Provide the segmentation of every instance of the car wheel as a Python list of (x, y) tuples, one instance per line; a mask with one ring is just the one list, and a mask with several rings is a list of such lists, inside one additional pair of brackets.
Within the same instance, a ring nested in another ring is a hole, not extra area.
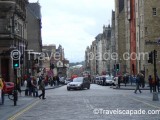
[(90, 89), (90, 86), (88, 86), (88, 89)]
[(68, 92), (70, 89), (71, 88), (67, 88)]
[(81, 86), (80, 89), (83, 90), (83, 86)]

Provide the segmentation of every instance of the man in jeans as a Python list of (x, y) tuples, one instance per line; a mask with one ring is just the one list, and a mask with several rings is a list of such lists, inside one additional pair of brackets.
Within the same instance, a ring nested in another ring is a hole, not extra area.
[(140, 75), (138, 73), (136, 80), (136, 88), (134, 93), (138, 92), (137, 91), (138, 89), (141, 94), (141, 91), (139, 87), (140, 87)]
[(40, 100), (42, 96), (42, 99), (46, 99), (45, 96), (45, 86), (44, 79), (43, 79), (40, 84), (39, 87), (39, 88), (42, 92), (39, 96)]

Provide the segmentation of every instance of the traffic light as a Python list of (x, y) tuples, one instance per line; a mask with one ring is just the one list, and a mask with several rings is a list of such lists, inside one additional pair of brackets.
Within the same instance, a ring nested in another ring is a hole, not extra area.
[(20, 66), (20, 60), (18, 59), (14, 60), (13, 61), (13, 65), (12, 65), (14, 69), (21, 67)]
[(149, 63), (153, 64), (153, 53), (152, 50), (149, 54), (148, 64)]
[(119, 64), (116, 64), (116, 70), (119, 71)]

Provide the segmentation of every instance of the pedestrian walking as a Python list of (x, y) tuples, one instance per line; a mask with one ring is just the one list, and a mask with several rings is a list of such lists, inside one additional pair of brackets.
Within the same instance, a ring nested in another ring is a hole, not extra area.
[(152, 93), (153, 89), (153, 79), (151, 75), (149, 75), (148, 80), (150, 89), (150, 93)]
[(32, 94), (32, 87), (31, 80), (31, 76), (28, 76), (27, 81), (27, 88), (28, 86), (29, 96), (33, 95)]
[(118, 76), (118, 88), (120, 88), (121, 78), (121, 76)]
[(125, 85), (125, 88), (127, 83), (126, 75), (123, 76), (123, 81)]
[(60, 79), (58, 75), (56, 77), (57, 82), (57, 86), (59, 86), (60, 82)]
[(140, 82), (143, 89), (145, 86), (145, 81), (144, 76), (141, 72), (140, 75)]
[(53, 76), (53, 85), (56, 86), (56, 78), (57, 77)]
[(118, 77), (115, 77), (115, 82), (116, 88), (120, 87), (118, 85)]
[(38, 85), (37, 81), (35, 77), (32, 77), (31, 83), (32, 85), (33, 97), (38, 97)]
[(102, 77), (103, 82), (103, 86), (105, 86), (105, 84), (106, 78), (104, 77)]
[(21, 87), (20, 78), (17, 78), (17, 81), (16, 88), (18, 91), (21, 97)]
[(42, 96), (42, 99), (46, 99), (45, 96), (45, 86), (44, 79), (43, 79), (40, 84), (39, 87), (39, 88), (42, 92), (39, 96), (40, 100)]
[(136, 88), (134, 92), (134, 93), (138, 93), (137, 92), (138, 89), (141, 94), (140, 85), (140, 75), (138, 74), (136, 78)]
[(28, 89), (27, 84), (27, 80), (25, 78), (24, 82), (25, 92), (25, 96), (28, 96)]

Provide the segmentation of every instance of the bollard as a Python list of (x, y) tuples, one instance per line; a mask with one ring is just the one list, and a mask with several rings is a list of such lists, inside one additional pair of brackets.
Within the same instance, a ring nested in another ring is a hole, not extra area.
[(158, 94), (157, 92), (153, 92), (153, 101), (159, 101)]
[(18, 97), (17, 90), (14, 90), (14, 95), (13, 93), (14, 99), (14, 106), (18, 105), (17, 104)]

